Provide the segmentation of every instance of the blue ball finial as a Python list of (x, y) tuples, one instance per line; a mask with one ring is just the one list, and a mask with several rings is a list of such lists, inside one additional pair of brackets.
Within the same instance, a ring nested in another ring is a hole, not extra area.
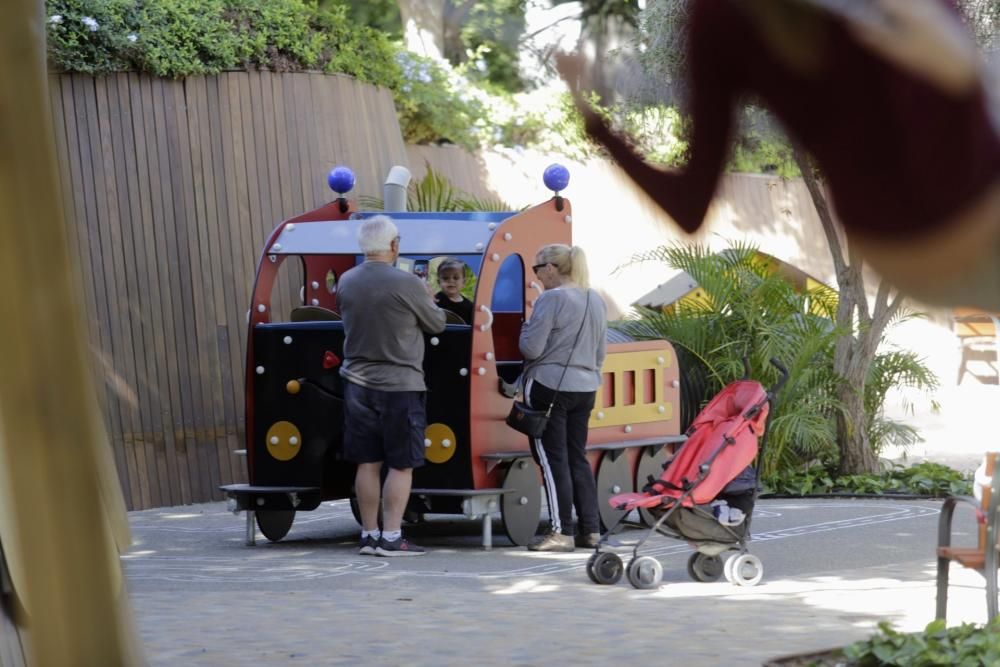
[(569, 183), (570, 175), (567, 168), (560, 164), (554, 163), (546, 168), (543, 174), (543, 180), (546, 187), (551, 190), (557, 193), (565, 189)]
[(353, 172), (349, 167), (343, 166), (336, 166), (328, 173), (327, 181), (330, 188), (335, 192), (341, 195), (349, 191), (354, 187), (355, 181), (355, 176)]

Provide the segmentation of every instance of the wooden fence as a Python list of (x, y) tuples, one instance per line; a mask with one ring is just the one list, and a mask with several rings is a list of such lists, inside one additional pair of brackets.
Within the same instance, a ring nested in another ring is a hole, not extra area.
[(278, 221), (331, 200), (324, 176), (335, 163), (351, 165), (358, 177), (357, 194), (379, 195), (383, 178), (392, 164), (406, 164), (407, 158), (390, 93), (339, 75), (235, 72), (173, 81), (126, 73), (98, 78), (82, 75), (53, 75), (50, 81), (54, 129), (61, 170), (62, 198), (78, 263), (99, 392), (127, 505), (136, 509), (220, 499), (217, 484), (245, 480), (245, 462), (232, 452), (243, 447), (243, 382), (247, 307), (260, 247)]

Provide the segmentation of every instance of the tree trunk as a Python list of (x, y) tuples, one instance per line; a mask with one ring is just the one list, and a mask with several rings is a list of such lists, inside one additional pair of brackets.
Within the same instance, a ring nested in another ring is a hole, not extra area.
[(867, 430), (868, 418), (864, 402), (866, 375), (873, 361), (884, 330), (901, 305), (902, 295), (898, 293), (890, 300), (890, 289), (887, 283), (881, 282), (872, 308), (870, 309), (862, 271), (863, 261), (841, 236), (832, 215), (810, 159), (800, 147), (794, 145), (795, 157), (820, 219), (827, 238), (835, 268), (839, 292), (836, 325), (843, 332), (836, 345), (834, 355), (834, 371), (841, 383), (837, 393), (844, 411), (836, 416), (837, 438), (840, 456), (839, 471), (844, 474), (874, 473), (878, 471), (878, 460), (872, 448)]
[(443, 58), (444, 52), (445, 6), (447, 0), (396, 0), (400, 11), (406, 45), (407, 49), (416, 53), (439, 60)]
[(835, 372), (841, 377), (842, 383), (838, 391), (838, 397), (844, 407), (844, 412), (837, 414), (837, 432), (840, 449), (840, 458), (839, 471), (844, 474), (872, 473), (878, 471), (878, 461), (872, 449), (866, 426), (867, 421), (864, 400), (865, 373), (872, 360), (873, 354), (865, 360), (855, 351), (853, 358), (860, 363), (852, 364), (850, 368), (840, 369), (835, 368)]

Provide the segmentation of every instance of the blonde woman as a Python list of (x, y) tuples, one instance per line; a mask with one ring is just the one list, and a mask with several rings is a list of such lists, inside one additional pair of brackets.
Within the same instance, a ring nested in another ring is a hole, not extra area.
[[(593, 547), (599, 539), (599, 519), (596, 483), (585, 453), (589, 418), (601, 380), (601, 370), (606, 351), (606, 306), (598, 294), (589, 288), (586, 257), (579, 247), (553, 243), (538, 249), (532, 269), (544, 289), (520, 334), (519, 347), (525, 359), (524, 398), (529, 408), (546, 409), (552, 404), (551, 416), (542, 437), (530, 439), (531, 452), (542, 472), (551, 525), (548, 533), (529, 544), (528, 549), (536, 551), (573, 551), (575, 546)], [(579, 521), (577, 528), (573, 521), (574, 504)]]

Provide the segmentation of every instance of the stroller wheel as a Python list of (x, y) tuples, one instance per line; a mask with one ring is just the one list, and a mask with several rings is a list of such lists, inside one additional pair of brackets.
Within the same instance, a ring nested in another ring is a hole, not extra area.
[(662, 580), (663, 571), (661, 563), (653, 557), (647, 556), (640, 556), (631, 561), (627, 569), (627, 576), (629, 581), (634, 588), (641, 589), (650, 589), (658, 587)]
[(713, 582), (718, 580), (722, 576), (724, 567), (721, 557), (717, 555), (711, 556), (698, 552), (694, 552), (690, 557), (687, 564), (687, 570), (689, 575), (693, 580), (701, 582)]
[(733, 566), (741, 554), (737, 553), (729, 556), (725, 561), (723, 573), (726, 580), (734, 585), (735, 583), (733, 576)]
[(624, 571), (622, 560), (617, 554), (606, 552), (595, 552), (588, 560), (586, 568), (588, 576), (594, 583), (602, 585), (612, 585), (618, 582), (621, 578)]
[(763, 574), (763, 568), (762, 563), (758, 557), (752, 554), (743, 554), (730, 559), (731, 563), (730, 570), (732, 583), (742, 586), (755, 586), (761, 581)]

